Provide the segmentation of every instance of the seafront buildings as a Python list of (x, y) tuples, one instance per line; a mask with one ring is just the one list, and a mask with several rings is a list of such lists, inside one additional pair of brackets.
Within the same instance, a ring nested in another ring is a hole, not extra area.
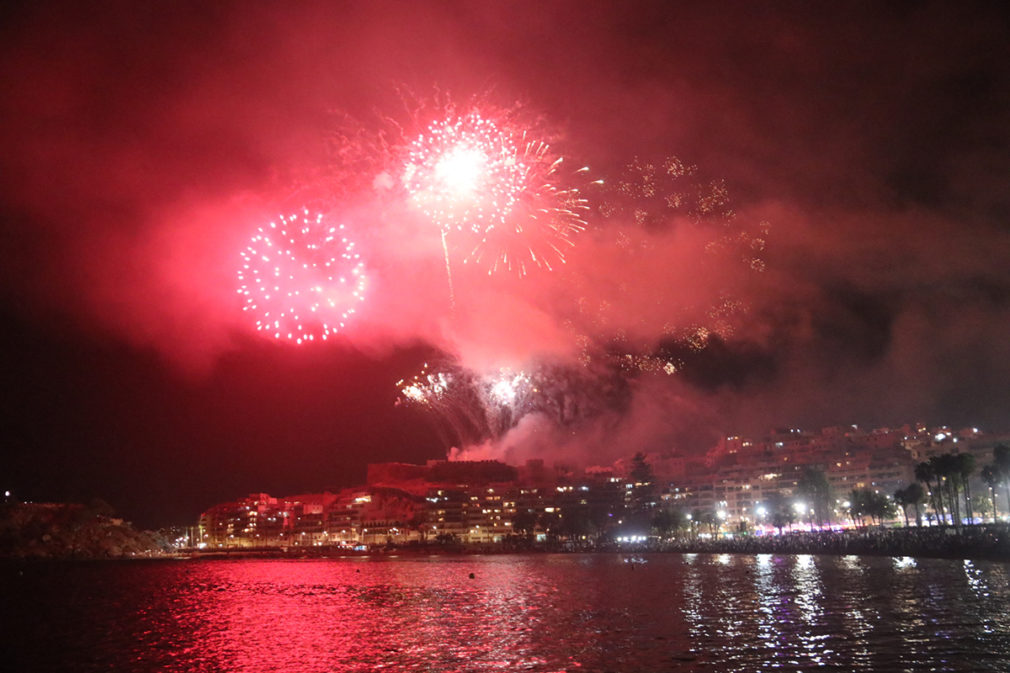
[[(986, 434), (974, 428), (907, 426), (864, 431), (855, 426), (826, 428), (816, 433), (783, 428), (758, 439), (728, 436), (705, 454), (642, 456), (610, 466), (577, 470), (535, 459), (517, 467), (494, 461), (430, 461), (425, 465), (386, 463), (369, 465), (366, 485), (339, 491), (275, 497), (262, 492), (214, 506), (200, 516), (197, 538), (203, 548), (361, 546), (439, 541), (486, 545), (518, 540), (593, 543), (602, 540), (637, 539), (683, 527), (691, 534), (773, 533), (784, 525), (772, 508), (790, 507), (786, 527), (852, 527), (847, 499), (853, 490), (867, 490), (887, 496), (915, 481), (915, 465), (937, 455), (962, 452), (973, 455), (979, 468), (990, 463), (996, 444), (1010, 444), (1010, 436)], [(804, 502), (803, 479), (812, 472), (823, 475), (828, 485), (822, 506)], [(971, 487), (981, 505), (987, 489), (976, 472)], [(1006, 502), (1006, 495), (997, 487), (997, 502)]]

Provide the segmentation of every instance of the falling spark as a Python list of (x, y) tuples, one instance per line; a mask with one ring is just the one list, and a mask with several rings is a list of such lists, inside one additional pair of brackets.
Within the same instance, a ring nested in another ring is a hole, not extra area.
[(430, 372), (429, 363), (424, 363), (422, 371), (409, 379), (402, 379), (396, 384), (402, 396), (410, 401), (418, 404), (429, 405), (445, 396), (453, 380), (452, 374), (445, 372)]
[(489, 275), (503, 272), (526, 276), (534, 267), (549, 271), (566, 262), (567, 251), (575, 245), (574, 236), (585, 230), (590, 206), (579, 189), (578, 184), (602, 184), (602, 179), (589, 183), (587, 166), (568, 172), (563, 157), (555, 155), (547, 143), (537, 140), (528, 140), (524, 131), (514, 161), (521, 175), (515, 202), (501, 222), (489, 225), (466, 261), (486, 267)]
[(515, 373), (508, 369), (500, 369), (497, 374), (485, 376), (485, 385), (489, 402), (504, 406), (513, 406), (521, 396), (525, 386), (530, 385), (530, 377), (523, 371)]

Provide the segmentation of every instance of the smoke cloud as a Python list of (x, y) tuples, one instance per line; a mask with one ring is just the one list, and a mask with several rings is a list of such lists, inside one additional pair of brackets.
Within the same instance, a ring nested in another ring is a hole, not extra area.
[[(198, 387), (221, 376), (230, 357), (262, 346), (235, 294), (239, 251), (259, 224), (304, 205), (319, 206), (355, 237), (369, 270), (368, 298), (332, 349), (383, 363), (399, 378), (416, 373), (402, 358), (419, 346), (481, 376), (501, 371), (562, 372), (581, 380), (591, 401), (563, 418), (536, 404), (485, 435), (452, 442), (458, 456), (539, 457), (603, 464), (638, 450), (681, 452), (703, 448), (724, 432), (758, 432), (771, 425), (888, 424), (914, 420), (1005, 425), (1010, 369), (1010, 258), (1007, 132), (1007, 25), (994, 7), (756, 7), (748, 3), (687, 8), (652, 2), (621, 8), (562, 1), (543, 5), (331, 3), (140, 6), (130, 2), (78, 9), (69, 2), (9, 9), (0, 61), (3, 219), (0, 295), (12, 315), (152, 352)], [(420, 132), (447, 100), (462, 109), (476, 99), (509, 111), (549, 135), (553, 147), (606, 182), (597, 190), (585, 185), (592, 212), (563, 265), (520, 278), (465, 264), (465, 243), (451, 250), (448, 276), (439, 232), (401, 195), (396, 145)], [(616, 375), (626, 381), (623, 394), (592, 396)], [(663, 172), (672, 156), (682, 160), (674, 174)]]

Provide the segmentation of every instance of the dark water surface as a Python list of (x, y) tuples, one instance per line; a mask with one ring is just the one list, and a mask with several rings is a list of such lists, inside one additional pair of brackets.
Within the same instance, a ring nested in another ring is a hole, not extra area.
[(984, 562), (829, 556), (664, 554), (639, 556), (601, 555), (457, 556), (296, 560), (219, 560), (12, 564), (2, 565), (3, 670), (32, 671), (217, 671), (313, 673), (335, 671), (613, 671), (617, 672), (814, 670), (931, 671), (1010, 671), (1010, 565)]

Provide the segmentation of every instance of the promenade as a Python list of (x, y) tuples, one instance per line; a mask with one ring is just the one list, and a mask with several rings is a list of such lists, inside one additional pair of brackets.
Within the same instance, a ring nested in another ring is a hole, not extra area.
[(919, 528), (915, 527), (881, 528), (876, 527), (842, 531), (792, 531), (777, 535), (735, 535), (731, 537), (684, 536), (667, 539), (650, 538), (643, 542), (619, 543), (611, 540), (574, 542), (567, 540), (534, 541), (517, 537), (509, 538), (500, 543), (466, 544), (455, 542), (437, 542), (359, 546), (352, 548), (336, 546), (292, 547), (271, 546), (202, 550), (181, 550), (181, 555), (203, 558), (278, 557), (305, 557), (358, 556), (397, 554), (493, 554), (536, 553), (700, 553), (858, 555), (987, 560), (1010, 562), (1010, 527), (1003, 523), (971, 526)]
[(980, 559), (1010, 561), (1010, 528), (1005, 524), (935, 527), (868, 528), (849, 531), (797, 531), (776, 535), (741, 535), (719, 538), (679, 538), (674, 540), (651, 542), (644, 545), (651, 551), (714, 553), (750, 553), (872, 555)]

